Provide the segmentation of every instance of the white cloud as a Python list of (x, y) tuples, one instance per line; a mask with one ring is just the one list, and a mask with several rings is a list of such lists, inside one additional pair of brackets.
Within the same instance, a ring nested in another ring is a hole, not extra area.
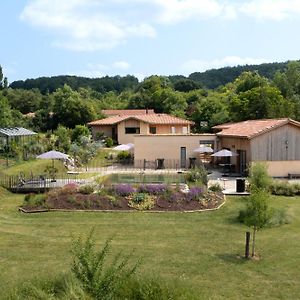
[(192, 20), (196, 22), (200, 20), (219, 19), (234, 19), (240, 16), (247, 16), (260, 19), (282, 20), (300, 15), (300, 0), (229, 0), (225, 1), (217, 0), (29, 0), (20, 16), (22, 20), (41, 30), (49, 31), (54, 37), (49, 43), (57, 47), (78, 51), (93, 51), (112, 48), (125, 43), (134, 38), (154, 38), (157, 34), (155, 29), (163, 24), (165, 26)]
[(206, 19), (218, 17), (230, 18), (234, 18), (236, 15), (234, 6), (224, 3), (222, 5), (221, 1), (211, 0), (201, 0), (203, 1), (195, 0), (153, 0), (161, 8), (161, 12), (159, 13), (158, 20), (163, 23), (175, 23), (186, 20), (191, 19)]
[(194, 72), (201, 72), (205, 71), (209, 69), (213, 69), (225, 67), (232, 66), (251, 64), (258, 64), (270, 62), (270, 60), (264, 59), (251, 58), (249, 57), (243, 58), (236, 56), (229, 56), (222, 58), (209, 61), (193, 59), (190, 60), (185, 62), (182, 66), (183, 71), (187, 74)]
[[(51, 43), (55, 46), (78, 51), (93, 51), (101, 49), (109, 49), (127, 41), (129, 38), (138, 37), (155, 37), (156, 33), (154, 28), (149, 24), (135, 17), (129, 18), (126, 13), (122, 13), (122, 9), (126, 1), (118, 0), (111, 1), (107, 0), (70, 0), (66, 1), (56, 0), (31, 0), (20, 15), (21, 19), (30, 23), (38, 28), (50, 30), (56, 35), (56, 39)], [(119, 11), (115, 11), (112, 9), (117, 3)]]
[(124, 61), (117, 61), (113, 63), (113, 68), (124, 70), (126, 70), (130, 68), (130, 64), (128, 62)]
[(263, 20), (265, 19), (279, 21), (289, 18), (299, 16), (300, 14), (300, 0), (252, 0), (244, 3), (240, 5), (239, 10), (243, 13), (251, 17)]

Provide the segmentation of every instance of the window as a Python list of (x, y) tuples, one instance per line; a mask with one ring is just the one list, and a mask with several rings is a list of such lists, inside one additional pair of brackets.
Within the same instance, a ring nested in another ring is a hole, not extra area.
[(182, 127), (182, 133), (184, 134), (188, 134), (188, 127)]
[(125, 134), (140, 134), (140, 128), (138, 127), (125, 127)]
[(156, 134), (156, 127), (150, 127), (150, 133), (152, 134)]
[(176, 129), (173, 125), (171, 128), (171, 133), (174, 134), (176, 133)]

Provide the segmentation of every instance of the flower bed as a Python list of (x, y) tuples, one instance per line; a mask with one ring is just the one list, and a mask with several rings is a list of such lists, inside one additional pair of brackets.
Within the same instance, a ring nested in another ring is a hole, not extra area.
[(122, 211), (127, 210), (152, 211), (189, 211), (211, 209), (218, 207), (224, 200), (223, 194), (215, 192), (208, 192), (202, 187), (195, 186), (183, 191), (179, 187), (175, 188), (162, 184), (146, 184), (135, 186), (124, 184), (120, 184), (107, 188), (103, 188), (99, 190), (92, 186), (79, 187), (74, 184), (69, 184), (62, 188), (53, 190), (45, 194), (41, 195), (30, 194), (25, 196), (23, 207), (26, 211), (31, 211), (44, 209), (49, 210), (53, 209), (74, 210), (118, 210)]

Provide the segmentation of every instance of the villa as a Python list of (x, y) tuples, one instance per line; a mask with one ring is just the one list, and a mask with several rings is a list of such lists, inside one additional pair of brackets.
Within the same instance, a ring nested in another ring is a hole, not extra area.
[[(267, 164), (269, 174), (274, 177), (300, 177), (300, 123), (288, 118), (256, 120), (251, 120), (240, 122), (223, 124), (213, 127), (213, 134), (194, 134), (190, 131), (193, 122), (165, 114), (157, 114), (150, 110), (130, 110), (116, 111), (112, 110), (107, 113), (108, 117), (105, 119), (89, 122), (94, 138), (99, 131), (111, 137), (120, 144), (134, 143), (134, 163), (137, 168), (145, 167), (148, 162), (156, 166), (167, 168), (188, 168), (195, 162), (199, 161), (200, 157), (194, 150), (202, 145), (211, 147), (215, 152), (221, 149), (229, 149), (237, 155), (227, 159), (231, 172), (245, 174), (250, 164), (257, 162), (263, 162)], [(214, 157), (214, 163), (220, 163), (218, 159)]]
[[(171, 134), (148, 135), (146, 134), (135, 135), (134, 140), (135, 147), (134, 152), (135, 165), (140, 168), (144, 160), (148, 161), (163, 160), (165, 168), (172, 167), (184, 168), (191, 166), (191, 161), (195, 160), (199, 161), (199, 153), (193, 151), (200, 146), (209, 146), (216, 151), (223, 149), (230, 150), (237, 155), (226, 159), (227, 163), (230, 167), (231, 172), (241, 174), (245, 174), (250, 164), (257, 162), (261, 162), (266, 163), (269, 175), (275, 177), (300, 177), (300, 123), (288, 118), (280, 119), (251, 120), (235, 123), (224, 124), (213, 127), (214, 134), (181, 134), (175, 136)], [(225, 161), (223, 159), (214, 158), (214, 163), (217, 164)]]
[(88, 126), (91, 128), (93, 137), (96, 138), (97, 134), (100, 133), (108, 137), (110, 137), (119, 144), (134, 143), (134, 139), (135, 135), (153, 135), (170, 134), (174, 135), (183, 134), (190, 134), (190, 128), (194, 123), (190, 121), (162, 113), (156, 113), (152, 110), (125, 110), (119, 111), (110, 110), (108, 111), (102, 111), (108, 115), (108, 117), (88, 123)]

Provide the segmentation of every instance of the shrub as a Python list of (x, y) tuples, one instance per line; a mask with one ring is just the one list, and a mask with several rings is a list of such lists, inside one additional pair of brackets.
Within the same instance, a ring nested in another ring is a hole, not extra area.
[(108, 201), (114, 206), (118, 207), (119, 200), (113, 195), (107, 195), (105, 196), (107, 200)]
[(146, 194), (142, 193), (138, 193), (134, 195), (132, 201), (136, 203), (139, 203), (145, 200)]
[(132, 266), (129, 266), (129, 256), (125, 256), (120, 253), (113, 258), (110, 263), (106, 263), (107, 258), (110, 251), (110, 246), (111, 240), (106, 241), (104, 247), (100, 251), (95, 250), (95, 243), (92, 237), (92, 231), (84, 242), (80, 237), (75, 243), (73, 249), (74, 260), (72, 268), (72, 271), (74, 275), (79, 281), (85, 291), (95, 299), (113, 299), (116, 292), (123, 282), (126, 282), (135, 272), (138, 266), (138, 262)]
[(106, 147), (110, 147), (109, 148), (113, 146), (113, 142), (112, 138), (108, 137), (105, 139), (105, 143)]
[(208, 180), (207, 176), (207, 172), (203, 165), (198, 168), (194, 168), (196, 169), (191, 170), (187, 173), (186, 174), (186, 180), (187, 182), (191, 182), (195, 183), (196, 182), (200, 183), (204, 185), (207, 185)]
[(268, 190), (271, 183), (271, 177), (268, 175), (267, 168), (266, 164), (262, 163), (256, 163), (251, 165), (250, 170), (249, 183), (250, 181), (250, 190), (261, 189), (263, 189)]
[(142, 193), (155, 194), (155, 195), (165, 193), (168, 189), (166, 185), (164, 184), (146, 184), (144, 185), (140, 185), (138, 189), (138, 191)]
[(33, 207), (47, 207), (46, 202), (46, 195), (44, 194), (37, 194), (29, 193), (31, 194), (27, 194), (24, 198), (24, 202), (23, 203), (26, 208), (26, 206)]
[(136, 191), (135, 190), (131, 185), (127, 184), (118, 184), (114, 186), (114, 190), (117, 195), (123, 196), (127, 196), (132, 194)]
[[(142, 197), (141, 194), (139, 194), (137, 195), (140, 195), (137, 200), (135, 197), (131, 200), (129, 201), (128, 206), (141, 211), (145, 210), (149, 210), (153, 208), (155, 203), (155, 196), (147, 194), (142, 194), (143, 195)], [(142, 198), (144, 199), (141, 199)]]
[(299, 184), (291, 184), (287, 182), (283, 181), (273, 181), (271, 185), (270, 184), (270, 189), (271, 193), (275, 195), (290, 196), (294, 196), (300, 192), (300, 188)]
[(211, 185), (210, 184), (209, 190), (215, 192), (221, 192), (223, 190), (221, 185), (219, 183), (215, 183)]
[(127, 160), (131, 158), (131, 154), (127, 151), (121, 151), (117, 154), (117, 158), (119, 161), (126, 160)]
[(84, 185), (79, 188), (79, 192), (82, 194), (88, 194), (86, 195), (91, 194), (94, 192), (94, 186), (92, 185)]

